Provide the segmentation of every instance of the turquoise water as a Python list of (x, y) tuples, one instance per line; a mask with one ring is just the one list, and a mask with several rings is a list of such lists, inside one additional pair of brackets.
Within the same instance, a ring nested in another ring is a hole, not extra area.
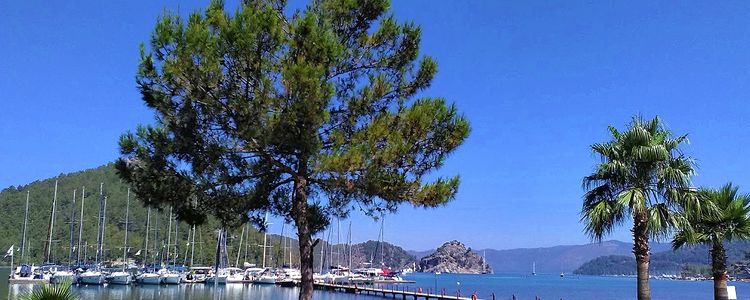
[[(404, 277), (417, 281), (417, 284), (386, 285), (386, 287), (405, 288), (412, 290), (420, 288), (424, 291), (433, 291), (437, 285), (439, 291), (454, 295), (460, 291), (462, 296), (469, 296), (476, 291), (480, 299), (491, 299), (492, 293), (496, 294), (496, 299), (510, 299), (515, 294), (518, 299), (533, 299), (536, 295), (544, 299), (602, 299), (625, 300), (635, 299), (636, 278), (622, 277), (573, 276), (561, 278), (557, 275), (543, 275), (534, 276), (514, 274), (472, 275), (446, 274), (411, 274)], [(166, 286), (74, 286), (73, 291), (83, 299), (180, 299), (197, 300), (220, 299), (272, 299), (286, 300), (297, 299), (298, 289), (263, 285), (241, 284), (231, 284), (214, 290), (211, 285), (194, 284), (192, 285)], [(700, 300), (712, 298), (712, 281), (695, 282), (687, 281), (651, 280), (653, 299), (678, 300)], [(2, 269), (0, 273), (0, 295), (7, 295), (13, 300), (34, 287), (30, 285), (13, 285), (9, 287), (7, 281), (8, 269)], [(354, 300), (385, 299), (373, 296), (316, 291), (313, 298), (324, 300)], [(750, 283), (729, 282), (737, 288), (738, 299), (750, 299)]]

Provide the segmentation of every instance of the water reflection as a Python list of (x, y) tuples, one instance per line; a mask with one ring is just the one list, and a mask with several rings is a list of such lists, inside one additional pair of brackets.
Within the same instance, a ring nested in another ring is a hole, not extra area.
[[(287, 288), (270, 285), (244, 284), (232, 284), (215, 286), (202, 284), (183, 284), (181, 285), (133, 285), (129, 286), (117, 285), (73, 285), (72, 290), (82, 300), (96, 299), (119, 300), (133, 299), (152, 300), (184, 299), (189, 300), (230, 299), (269, 299), (290, 300), (298, 298), (299, 288)], [(361, 296), (357, 297), (351, 294), (333, 293), (321, 291), (314, 291), (314, 299), (327, 300), (376, 299), (372, 297)], [(25, 284), (14, 284), (9, 286), (8, 299), (16, 299), (33, 289), (35, 285)]]

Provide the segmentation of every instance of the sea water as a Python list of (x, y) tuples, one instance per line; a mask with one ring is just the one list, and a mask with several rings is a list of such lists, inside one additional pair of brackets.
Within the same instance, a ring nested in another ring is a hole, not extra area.
[[(435, 292), (470, 297), (475, 292), (480, 299), (492, 299), (493, 292), (497, 299), (511, 299), (514, 294), (519, 300), (540, 298), (544, 300), (575, 299), (587, 300), (600, 299), (627, 300), (636, 299), (636, 280), (632, 277), (610, 277), (569, 275), (561, 278), (558, 274), (541, 274), (534, 276), (523, 274), (494, 274), (480, 275), (415, 273), (403, 276), (407, 279), (416, 280), (415, 284), (382, 285), (386, 288), (415, 290), (420, 289), (424, 292)], [(269, 285), (231, 284), (214, 289), (213, 285), (195, 284), (184, 284), (173, 286), (119, 286), (115, 285), (95, 286), (73, 286), (72, 291), (82, 299), (156, 299), (160, 300), (177, 299), (199, 300), (218, 299), (249, 299), (288, 300), (297, 299), (299, 290), (295, 288), (286, 288)], [(712, 299), (713, 285), (711, 281), (651, 280), (652, 298), (669, 300)], [(6, 295), (10, 299), (15, 299), (33, 289), (33, 285), (17, 284), (9, 286), (7, 282), (8, 269), (1, 269), (0, 274), (0, 295)], [(315, 291), (314, 299), (327, 300), (357, 300), (385, 299), (377, 296), (357, 295), (324, 291)], [(738, 299), (750, 299), (750, 283), (729, 282), (737, 288)]]

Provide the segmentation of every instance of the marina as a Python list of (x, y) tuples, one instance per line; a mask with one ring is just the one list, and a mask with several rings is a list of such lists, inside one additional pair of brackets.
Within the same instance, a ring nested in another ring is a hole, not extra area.
[[(412, 273), (403, 277), (416, 282), (395, 285), (381, 284), (358, 287), (361, 292), (348, 294), (345, 287), (339, 287), (338, 290), (325, 288), (331, 284), (317, 284), (314, 299), (335, 300), (366, 299), (404, 299), (404, 295), (376, 292), (376, 290), (393, 290), (414, 292), (420, 289), (426, 294), (432, 294), (437, 289), (440, 295), (444, 288), (446, 296), (455, 296), (460, 292), (461, 297), (470, 297), (476, 291), (478, 299), (492, 299), (492, 294), (496, 295), (496, 299), (511, 299), (514, 295), (519, 299), (533, 299), (537, 296), (542, 299), (602, 299), (625, 300), (635, 299), (632, 292), (637, 280), (633, 277), (582, 276), (572, 275), (560, 279), (559, 274), (538, 274), (534, 276), (527, 274), (444, 274)], [(248, 299), (289, 300), (298, 299), (299, 287), (249, 283), (235, 283), (215, 286), (211, 284), (197, 283), (185, 283), (177, 285), (146, 285), (135, 283), (128, 285), (119, 285), (106, 283), (102, 285), (74, 285), (72, 290), (81, 300), (106, 299), (154, 299), (165, 300), (190, 299), (197, 300), (220, 299)], [(699, 300), (711, 298), (712, 281), (658, 280), (653, 279), (652, 283), (654, 299), (675, 300)], [(20, 283), (9, 284), (3, 279), (0, 283), (0, 295), (8, 295), (8, 299), (14, 299), (33, 289), (38, 284)], [(736, 288), (738, 295), (746, 295), (750, 289), (750, 283), (738, 282), (730, 282)], [(9, 269), (0, 269), (0, 276), (7, 278)], [(412, 294), (405, 299), (414, 299)], [(737, 299), (748, 299), (742, 296)]]

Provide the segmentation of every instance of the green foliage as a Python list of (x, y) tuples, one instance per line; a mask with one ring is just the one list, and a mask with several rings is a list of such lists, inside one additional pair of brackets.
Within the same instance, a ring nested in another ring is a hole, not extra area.
[(148, 47), (142, 46), (137, 82), (144, 101), (156, 113), (157, 123), (123, 135), (120, 142), (123, 158), (116, 164), (121, 175), (146, 204), (156, 207), (173, 206), (181, 219), (191, 223), (201, 223), (209, 216), (216, 216), (224, 225), (235, 226), (251, 220), (262, 227), (262, 215), (267, 211), (304, 225), (304, 230), (314, 234), (327, 226), (332, 216), (344, 217), (353, 206), (375, 216), (394, 210), (402, 203), (430, 207), (452, 200), (458, 188), (458, 177), (426, 179), (427, 174), (441, 166), (446, 157), (460, 145), (470, 132), (468, 122), (453, 105), (441, 98), (415, 98), (417, 93), (428, 88), (438, 68), (431, 57), (419, 55), (420, 28), (412, 23), (399, 23), (390, 15), (388, 1), (325, 0), (313, 2), (305, 9), (290, 15), (284, 15), (284, 1), (245, 1), (238, 9), (226, 10), (222, 2), (214, 1), (202, 12), (193, 13), (186, 19), (168, 13), (159, 19)]
[(224, 227), (236, 227), (249, 221), (264, 228), (263, 214), (270, 212), (294, 224), (298, 232), (303, 279), (300, 299), (312, 298), (313, 235), (325, 229), (333, 218), (344, 218), (355, 208), (375, 217), (397, 210), (400, 204), (408, 203), (416, 207), (435, 207), (454, 199), (459, 183), (458, 176), (444, 178), (431, 175), (469, 134), (469, 123), (453, 105), (441, 98), (416, 97), (419, 92), (428, 88), (437, 71), (436, 62), (431, 57), (419, 55), (420, 28), (412, 23), (397, 23), (390, 13), (388, 0), (315, 0), (305, 8), (287, 16), (283, 0), (243, 1), (231, 15), (221, 1), (214, 1), (202, 12), (194, 12), (186, 19), (168, 13), (158, 20), (148, 48), (142, 45), (137, 84), (146, 105), (154, 110), (157, 122), (122, 135), (120, 142), (122, 157), (117, 163), (119, 174), (145, 203), (153, 207), (173, 207), (180, 219), (192, 224), (201, 224), (210, 216), (217, 218)]
[(573, 274), (590, 275), (635, 275), (636, 273), (634, 257), (630, 256), (612, 255), (607, 256), (601, 256), (585, 263), (575, 270)]
[(750, 195), (742, 194), (738, 193), (738, 187), (729, 183), (717, 190), (704, 188), (699, 191), (698, 196), (703, 201), (709, 203), (718, 211), (713, 214), (708, 214), (697, 211), (685, 210), (688, 222), (675, 236), (673, 242), (673, 248), (679, 248), (686, 244), (704, 244), (713, 246), (717, 243), (721, 244), (725, 240), (729, 241), (736, 240), (747, 240), (750, 236)]
[(48, 285), (49, 284), (41, 285), (37, 285), (32, 291), (25, 295), (20, 298), (23, 300), (74, 300), (79, 298), (71, 291), (71, 285), (68, 283), (62, 283), (64, 284)]
[(675, 210), (685, 208), (701, 212), (701, 203), (690, 190), (690, 177), (694, 174), (693, 160), (684, 154), (679, 147), (687, 141), (687, 136), (675, 136), (665, 128), (658, 117), (647, 120), (635, 116), (625, 132), (621, 132), (610, 126), (612, 139), (606, 143), (593, 144), (590, 149), (602, 159), (594, 172), (584, 178), (583, 184), (586, 191), (583, 204), (582, 213), (586, 231), (592, 238), (600, 240), (632, 216), (638, 225), (651, 237), (665, 237), (681, 220)]

